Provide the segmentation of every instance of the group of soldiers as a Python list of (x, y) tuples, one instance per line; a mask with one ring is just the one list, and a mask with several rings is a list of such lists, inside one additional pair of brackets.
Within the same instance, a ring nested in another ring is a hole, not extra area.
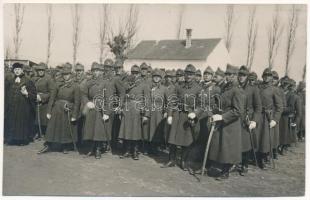
[(92, 63), (90, 71), (85, 72), (83, 64), (77, 63), (73, 68), (69, 62), (50, 70), (43, 62), (32, 67), (16, 63), (6, 68), (5, 81), (5, 144), (24, 145), (37, 139), (44, 138), (44, 146), (37, 154), (46, 153), (58, 148), (66, 155), (70, 149), (84, 149), (86, 157), (93, 156), (97, 159), (109, 151), (118, 152), (121, 159), (130, 158), (138, 161), (140, 154), (154, 156), (167, 151), (170, 159), (160, 167), (165, 168), (178, 166), (192, 174), (203, 173), (206, 168), (209, 176), (214, 176), (219, 180), (228, 178), (231, 171), (236, 170), (242, 175), (246, 174), (249, 163), (254, 163), (262, 169), (278, 159), (278, 154), (285, 155), (289, 147), (304, 139), (305, 135), (305, 82), (300, 82), (297, 86), (295, 81), (286, 75), (280, 79), (277, 72), (267, 68), (263, 71), (262, 80), (258, 80), (257, 73), (249, 71), (246, 66), (239, 67), (227, 64), (225, 72), (219, 68), (215, 71), (209, 66), (202, 72), (190, 63), (183, 69), (174, 70), (154, 69), (145, 63), (131, 66), (131, 73), (123, 71), (123, 61), (106, 59), (104, 64)]

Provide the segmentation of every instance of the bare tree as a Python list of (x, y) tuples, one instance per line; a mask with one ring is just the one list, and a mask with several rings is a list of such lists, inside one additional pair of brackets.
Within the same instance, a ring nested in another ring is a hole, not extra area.
[(269, 68), (273, 69), (275, 57), (277, 56), (282, 33), (283, 31), (283, 27), (280, 21), (279, 12), (279, 7), (280, 6), (276, 5), (273, 17), (272, 22), (269, 28), (268, 29), (268, 58)]
[(73, 69), (75, 69), (75, 67), (77, 59), (78, 47), (80, 43), (80, 39), (81, 25), (81, 9), (79, 5), (77, 4), (75, 4), (72, 9), (72, 16), (73, 34), (73, 38), (72, 42), (73, 46)]
[(225, 41), (225, 45), (228, 51), (229, 52), (230, 52), (232, 41), (233, 31), (235, 23), (234, 12), (234, 5), (227, 5), (226, 9), (225, 22), (224, 20), (225, 26), (225, 35), (224, 37)]
[(131, 49), (134, 45), (134, 37), (137, 33), (138, 29), (138, 22), (139, 10), (138, 5), (131, 4), (129, 8), (129, 9), (125, 23), (124, 24), (121, 20), (119, 23), (119, 27), (118, 32), (116, 35), (112, 27), (110, 27), (109, 33), (108, 44), (111, 49), (111, 50), (115, 55), (117, 60), (118, 59), (122, 59), (122, 60), (126, 59), (126, 53), (127, 55), (129, 49)]
[(109, 16), (108, 10), (108, 6), (107, 4), (103, 4), (101, 8), (100, 6), (100, 14), (99, 12), (100, 17), (100, 21), (99, 38), (99, 51), (100, 49), (99, 60), (100, 64), (104, 63), (103, 62), (104, 56), (104, 51), (106, 47), (106, 41), (108, 32), (109, 24), (109, 20), (108, 16)]
[(53, 32), (54, 26), (52, 19), (52, 15), (53, 11), (52, 9), (52, 5), (50, 4), (51, 5), (47, 5), (47, 52), (46, 65), (49, 66), (49, 64), (51, 53), (51, 47), (54, 35), (54, 30)]
[(287, 46), (286, 47), (286, 55), (285, 70), (285, 74), (288, 75), (289, 71), (289, 66), (291, 59), (292, 56), (294, 52), (296, 43), (296, 31), (298, 27), (299, 10), (297, 9), (296, 5), (292, 5), (291, 12), (290, 10), (287, 30), (287, 35), (286, 42)]
[(250, 71), (252, 66), (256, 48), (256, 41), (258, 26), (258, 24), (256, 20), (256, 6), (253, 6), (253, 7), (249, 9), (248, 27), (247, 34), (247, 55), (246, 64)]
[(182, 32), (183, 18), (185, 9), (185, 5), (184, 4), (182, 5), (181, 6), (178, 18), (178, 24), (177, 26), (178, 30), (177, 35), (177, 39), (180, 40), (181, 38)]
[(13, 39), (14, 47), (15, 59), (18, 59), (19, 57), (19, 51), (22, 41), (22, 40), (20, 37), (20, 33), (22, 28), (24, 16), (25, 6), (21, 4), (14, 4), (14, 8), (15, 26), (15, 30)]

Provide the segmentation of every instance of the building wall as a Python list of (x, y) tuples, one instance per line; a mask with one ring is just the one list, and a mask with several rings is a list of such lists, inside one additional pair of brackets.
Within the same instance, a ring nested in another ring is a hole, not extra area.
[(226, 67), (227, 63), (231, 63), (231, 59), (229, 54), (223, 42), (223, 40), (220, 41), (220, 42), (208, 57), (206, 61), (207, 64), (214, 70), (216, 70), (219, 66), (222, 70), (226, 70)]

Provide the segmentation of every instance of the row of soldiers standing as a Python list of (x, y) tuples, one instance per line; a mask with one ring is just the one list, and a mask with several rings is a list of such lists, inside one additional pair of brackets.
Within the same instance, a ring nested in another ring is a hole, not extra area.
[[(124, 72), (122, 62), (108, 59), (103, 64), (93, 63), (90, 72), (84, 73), (84, 66), (77, 63), (74, 74), (69, 63), (57, 67), (55, 71), (47, 73), (47, 67), (43, 62), (34, 67), (36, 74), (32, 74), (32, 69), (16, 62), (5, 75), (5, 143), (27, 145), (34, 137), (38, 138), (43, 134), (45, 139), (44, 148), (38, 152), (39, 154), (51, 151), (54, 144), (58, 144), (66, 155), (72, 144), (86, 147), (86, 156), (94, 155), (97, 159), (101, 158), (102, 153), (117, 149), (121, 143), (121, 158), (131, 157), (135, 160), (139, 160), (139, 153), (155, 154), (162, 148), (168, 147), (169, 161), (162, 166), (164, 168), (178, 165), (192, 174), (199, 172), (207, 141), (211, 136), (207, 166), (209, 175), (220, 179), (227, 178), (233, 166), (241, 173), (245, 173), (250, 160), (255, 157), (260, 168), (265, 169), (269, 159), (277, 159), (277, 153), (285, 154), (289, 146), (297, 141), (297, 133), (300, 140), (304, 137), (305, 99), (305, 84), (301, 81), (296, 92), (296, 82), (286, 76), (280, 79), (277, 73), (268, 68), (264, 70), (261, 81), (257, 81), (257, 75), (253, 72), (249, 72), (245, 66), (237, 67), (228, 64), (225, 72), (219, 68), (214, 72), (210, 66), (202, 73), (189, 63), (184, 70), (179, 69), (175, 71), (154, 69), (144, 63), (140, 67), (136, 65), (132, 66), (130, 75)], [(209, 135), (212, 125), (214, 125), (214, 133)]]

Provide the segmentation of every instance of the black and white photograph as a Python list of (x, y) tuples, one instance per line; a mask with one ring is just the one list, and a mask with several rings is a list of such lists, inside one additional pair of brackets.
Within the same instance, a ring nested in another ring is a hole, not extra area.
[(218, 197), (260, 197), (264, 198), (279, 197), (307, 199), (306, 178), (306, 108), (308, 2), (302, 1), (260, 3), (256, 1), (218, 3), (214, 2), (157, 2), (67, 1), (47, 2), (7, 1), (2, 3), (2, 36), (1, 40), (3, 64), (0, 70), (2, 81), (0, 96), (2, 139), (2, 198), (16, 197), (20, 199), (36, 197), (151, 197)]

